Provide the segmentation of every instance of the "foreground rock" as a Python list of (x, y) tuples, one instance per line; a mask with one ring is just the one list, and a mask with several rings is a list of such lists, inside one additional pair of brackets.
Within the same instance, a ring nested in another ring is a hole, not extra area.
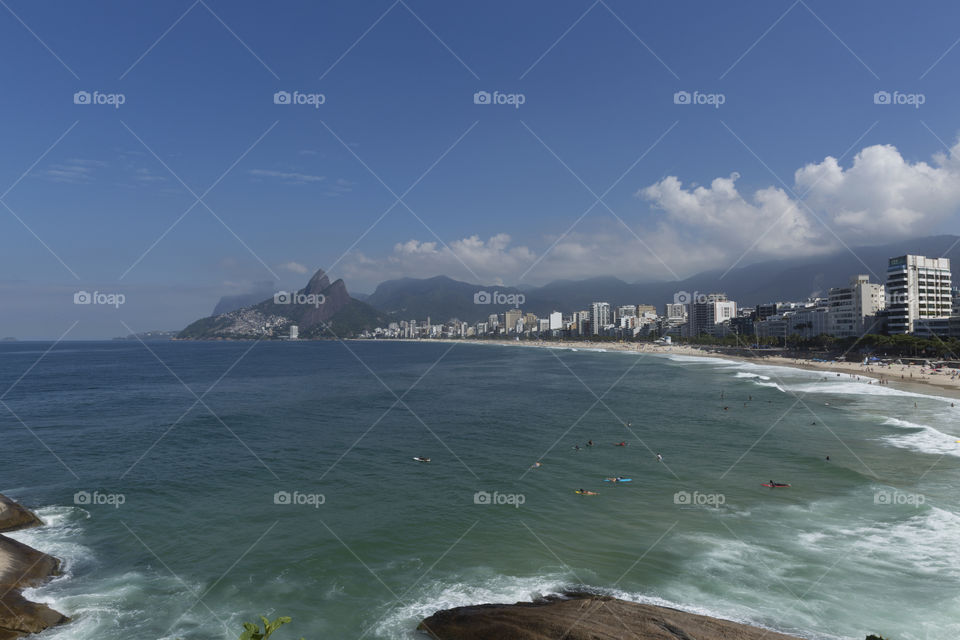
[[(52, 626), (69, 621), (67, 617), (45, 605), (28, 601), (21, 594), (22, 589), (41, 585), (53, 576), (60, 575), (60, 562), (55, 558), (0, 534), (0, 640), (9, 640), (33, 633), (37, 633)], [(43, 525), (38, 516), (0, 494), (0, 531), (9, 531)]]
[(34, 514), (17, 503), (0, 494), (0, 532), (10, 531), (42, 525), (41, 520)]
[(463, 607), (438, 612), (424, 620), (418, 628), (438, 640), (570, 640), (798, 640), (793, 637), (738, 623), (688, 613), (668, 608), (629, 602), (606, 596), (578, 593), (573, 593), (536, 602), (509, 605), (491, 604)]

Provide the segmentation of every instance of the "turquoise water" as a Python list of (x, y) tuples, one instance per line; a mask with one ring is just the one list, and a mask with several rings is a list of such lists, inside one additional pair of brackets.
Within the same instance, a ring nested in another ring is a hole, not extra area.
[[(65, 560), (65, 576), (27, 594), (76, 618), (72, 624), (42, 634), (47, 639), (230, 638), (257, 614), (294, 616), (292, 629), (279, 637), (409, 639), (419, 619), (441, 608), (481, 602), (512, 602), (576, 586), (748, 622), (811, 638), (859, 638), (873, 632), (900, 640), (960, 638), (960, 443), (959, 410), (929, 389), (903, 390), (827, 374), (718, 360), (570, 350), (428, 343), (150, 343), (104, 342), (59, 344), (45, 356), (49, 343), (0, 344), (0, 391), (16, 384), (3, 399), (19, 420), (0, 404), (4, 459), (0, 491), (36, 509), (49, 526), (13, 536)], [(760, 486), (771, 479), (793, 485), (776, 491)], [(631, 484), (604, 483), (611, 474), (634, 478)], [(577, 487), (600, 493), (579, 497)]]

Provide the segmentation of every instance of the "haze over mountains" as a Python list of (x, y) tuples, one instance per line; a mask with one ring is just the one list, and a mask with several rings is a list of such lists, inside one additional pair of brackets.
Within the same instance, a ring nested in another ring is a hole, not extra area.
[(365, 301), (392, 320), (427, 319), (440, 323), (452, 318), (470, 322), (480, 321), (510, 305), (474, 304), (474, 294), (480, 292), (521, 293), (526, 297), (522, 309), (542, 316), (556, 309), (566, 312), (588, 308), (593, 301), (607, 301), (613, 304), (654, 304), (662, 311), (662, 305), (673, 300), (676, 292), (724, 292), (732, 299), (745, 306), (780, 300), (804, 300), (809, 297), (825, 295), (830, 287), (843, 286), (855, 274), (868, 274), (873, 282), (885, 282), (888, 258), (909, 253), (960, 260), (960, 236), (942, 235), (914, 239), (881, 246), (858, 247), (815, 258), (786, 258), (736, 267), (725, 274), (725, 269), (706, 271), (679, 281), (629, 283), (614, 276), (577, 280), (560, 280), (538, 287), (512, 287), (466, 283), (444, 276), (422, 279), (406, 278), (382, 282)]
[(557, 309), (566, 313), (588, 308), (593, 301), (606, 301), (612, 304), (653, 304), (660, 310), (679, 292), (700, 293), (723, 292), (743, 306), (776, 301), (799, 301), (826, 294), (830, 287), (843, 286), (856, 274), (867, 274), (874, 282), (885, 282), (888, 258), (906, 253), (947, 257), (960, 262), (960, 236), (944, 235), (920, 238), (879, 246), (859, 247), (818, 258), (790, 258), (761, 262), (728, 270), (709, 270), (679, 281), (643, 282), (630, 283), (613, 276), (576, 280), (559, 280), (538, 287), (515, 287), (466, 283), (443, 275), (430, 278), (403, 278), (382, 282), (371, 295), (349, 295), (342, 279), (331, 284), (321, 269), (298, 294), (323, 294), (327, 300), (318, 308), (275, 303), (271, 293), (265, 290), (221, 298), (210, 317), (195, 322), (179, 335), (190, 338), (249, 337), (252, 326), (273, 321), (278, 337), (289, 325), (298, 324), (301, 337), (325, 337), (327, 325), (343, 337), (399, 320), (443, 322), (453, 319), (474, 323), (514, 305), (487, 301), (494, 293), (523, 296), (522, 309), (543, 316)]
[(331, 282), (323, 270), (318, 270), (303, 288), (295, 292), (274, 292), (258, 302), (224, 312), (216, 313), (236, 302), (236, 296), (220, 300), (213, 315), (193, 322), (178, 334), (178, 339), (232, 339), (283, 338), (289, 336), (291, 326), (298, 326), (300, 338), (345, 337), (385, 323), (386, 318), (370, 306), (350, 296), (342, 279)]

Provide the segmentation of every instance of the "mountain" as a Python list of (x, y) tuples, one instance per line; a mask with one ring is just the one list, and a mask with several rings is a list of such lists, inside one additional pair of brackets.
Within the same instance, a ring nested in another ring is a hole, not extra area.
[(438, 276), (433, 278), (423, 279), (406, 278), (382, 282), (367, 299), (367, 303), (386, 314), (392, 321), (416, 319), (423, 320), (429, 316), (439, 322), (444, 322), (452, 318), (473, 322), (485, 319), (488, 314), (496, 311), (488, 309), (491, 305), (474, 304), (474, 295), (484, 290), (490, 293), (495, 291), (511, 294), (521, 293), (518, 289), (510, 287), (485, 287), (454, 280), (446, 276)]
[(830, 287), (844, 286), (855, 274), (868, 274), (874, 282), (885, 282), (888, 258), (908, 253), (951, 258), (956, 264), (960, 259), (960, 236), (942, 235), (918, 238), (880, 246), (865, 246), (812, 258), (785, 258), (766, 261), (732, 269), (706, 271), (679, 281), (631, 283), (610, 276), (579, 280), (560, 280), (538, 287), (523, 288), (470, 284), (442, 276), (425, 279), (402, 278), (381, 283), (366, 301), (394, 321), (414, 319), (441, 322), (454, 318), (471, 323), (484, 320), (491, 313), (502, 312), (515, 304), (475, 303), (474, 297), (478, 292), (499, 293), (502, 300), (512, 294), (523, 294), (521, 308), (542, 317), (556, 309), (565, 313), (588, 308), (593, 301), (607, 301), (613, 304), (654, 304), (662, 312), (664, 303), (673, 302), (677, 292), (698, 293), (724, 292), (743, 306), (776, 301), (801, 301), (813, 296), (824, 296)]
[(364, 330), (383, 325), (387, 322), (386, 317), (371, 306), (350, 297), (342, 278), (332, 283), (322, 270), (318, 270), (303, 289), (293, 292), (279, 292), (257, 303), (195, 321), (178, 334), (177, 339), (222, 339), (281, 338), (288, 336), (291, 324), (298, 326), (300, 338), (327, 338), (352, 336)]
[(220, 315), (241, 309), (245, 307), (254, 305), (268, 296), (272, 295), (274, 287), (267, 289), (262, 289), (251, 293), (223, 296), (217, 303), (213, 311), (212, 316)]

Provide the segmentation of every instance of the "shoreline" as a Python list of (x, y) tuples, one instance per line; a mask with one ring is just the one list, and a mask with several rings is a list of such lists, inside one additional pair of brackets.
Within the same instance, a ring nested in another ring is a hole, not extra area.
[[(60, 574), (61, 561), (0, 533), (0, 640), (11, 640), (42, 631), (50, 627), (69, 622), (69, 618), (44, 604), (31, 602), (22, 596), (23, 589), (42, 585)], [(44, 525), (42, 521), (29, 510), (0, 493), (0, 532), (10, 532)]]
[(878, 364), (863, 365), (859, 362), (835, 361), (824, 362), (773, 355), (742, 355), (743, 349), (734, 349), (737, 353), (724, 352), (722, 347), (704, 347), (678, 344), (672, 345), (662, 345), (642, 342), (638, 343), (617, 343), (582, 341), (570, 342), (458, 339), (385, 339), (384, 341), (491, 345), (542, 348), (588, 350), (633, 353), (643, 355), (672, 355), (715, 358), (748, 363), (836, 374), (844, 374), (869, 381), (882, 381), (884, 385), (900, 390), (941, 396), (960, 400), (960, 375), (953, 379), (950, 374), (933, 373), (919, 365), (894, 364), (889, 366)]

